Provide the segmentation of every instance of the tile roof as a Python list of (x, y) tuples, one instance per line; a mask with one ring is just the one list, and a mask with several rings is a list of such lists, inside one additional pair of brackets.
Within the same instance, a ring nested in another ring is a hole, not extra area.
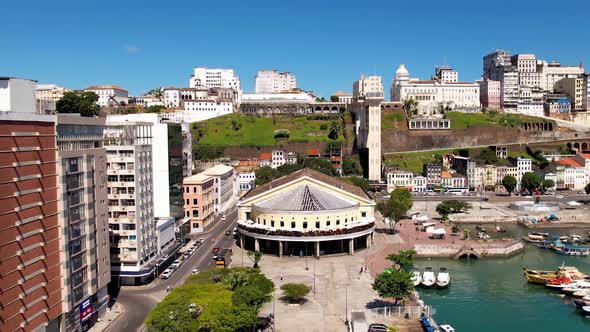
[(90, 86), (83, 90), (101, 90), (112, 89), (124, 91), (128, 91), (123, 88), (117, 85), (92, 85), (94, 86)]
[(319, 150), (320, 149), (314, 148), (310, 149), (308, 149), (307, 154), (310, 155), (318, 155), (318, 156), (320, 155)]
[(260, 160), (270, 160), (272, 159), (272, 155), (271, 152), (262, 152), (260, 155)]
[(371, 199), (364, 190), (357, 186), (339, 179), (322, 173), (308, 168), (305, 168), (274, 180), (268, 183), (259, 186), (247, 192), (242, 198), (243, 199), (249, 198), (265, 192), (277, 187), (296, 180), (305, 176), (309, 177), (332, 186), (339, 188), (348, 192), (366, 199)]
[(590, 159), (590, 153), (580, 153), (581, 156), (585, 159)]
[(571, 158), (563, 158), (565, 159), (560, 159), (557, 163), (564, 166), (580, 167), (584, 167), (581, 164)]

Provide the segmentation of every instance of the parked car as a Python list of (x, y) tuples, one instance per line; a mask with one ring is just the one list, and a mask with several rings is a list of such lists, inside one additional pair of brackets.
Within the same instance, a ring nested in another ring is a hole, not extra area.
[(164, 279), (168, 279), (172, 274), (174, 271), (173, 269), (169, 268), (165, 270), (164, 271), (160, 276), (160, 278)]
[(233, 234), (236, 235), (238, 234), (237, 228), (236, 226), (233, 230)]
[(182, 264), (182, 260), (180, 259), (178, 259), (174, 261), (171, 265), (171, 267), (176, 268), (174, 269), (178, 269)]
[(231, 235), (231, 231), (229, 230), (228, 229), (225, 233), (225, 235), (229, 235), (227, 236)]
[(205, 240), (205, 239), (201, 237), (199, 240), (200, 243), (202, 244)]
[(195, 268), (195, 269), (192, 270), (192, 274), (197, 274), (201, 271), (200, 270)]
[(562, 195), (556, 195), (555, 198), (560, 199), (564, 198), (564, 196)]
[(383, 324), (371, 324), (369, 327), (368, 332), (386, 332), (387, 330), (387, 326)]
[(226, 220), (226, 216), (224, 213), (221, 218), (222, 221), (225, 221)]
[(184, 254), (183, 257), (184, 255), (185, 259), (189, 257), (194, 253), (194, 249), (192, 247), (188, 249), (187, 249)]

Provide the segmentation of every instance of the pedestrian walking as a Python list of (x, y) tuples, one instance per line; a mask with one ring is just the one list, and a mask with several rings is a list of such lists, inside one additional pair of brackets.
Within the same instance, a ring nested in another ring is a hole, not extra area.
[(168, 285), (166, 289), (166, 290), (168, 294), (171, 290), (171, 287)]
[(280, 280), (283, 281), (284, 276), (282, 272), (280, 275)]

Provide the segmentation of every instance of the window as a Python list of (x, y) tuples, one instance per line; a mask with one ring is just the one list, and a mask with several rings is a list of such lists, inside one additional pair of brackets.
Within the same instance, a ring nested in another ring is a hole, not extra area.
[(320, 227), (320, 223), (318, 220), (315, 225), (315, 226), (318, 230)]
[(193, 205), (197, 205), (198, 203), (198, 201), (195, 197), (193, 200)]
[(193, 193), (197, 193), (197, 188), (195, 185), (193, 188)]
[(192, 217), (198, 217), (198, 210), (192, 210)]
[(295, 228), (295, 222), (291, 222), (291, 228)]
[(280, 221), (280, 227), (284, 227), (284, 221)]
[(336, 225), (340, 225), (340, 220), (338, 220), (340, 219), (336, 220)]
[(186, 199), (186, 205), (189, 205), (189, 199)]
[(271, 227), (274, 227), (275, 225), (275, 221), (273, 220), (271, 220)]
[(193, 229), (198, 228), (199, 228), (199, 224), (197, 223), (193, 223)]
[(330, 220), (326, 221), (326, 226), (330, 226), (330, 221), (328, 221)]
[(303, 222), (303, 228), (306, 229), (307, 229), (307, 222)]

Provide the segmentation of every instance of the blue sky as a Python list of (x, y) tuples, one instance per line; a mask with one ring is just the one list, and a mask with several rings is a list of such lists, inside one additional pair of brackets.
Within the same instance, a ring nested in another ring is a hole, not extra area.
[(236, 68), (245, 92), (253, 90), (256, 71), (260, 69), (274, 69), (293, 72), (297, 77), (299, 87), (326, 96), (337, 90), (351, 91), (352, 82), (362, 73), (382, 75), (386, 90), (398, 65), (404, 62), (412, 77), (429, 78), (435, 67), (445, 62), (458, 70), (461, 80), (476, 80), (481, 74), (482, 56), (493, 49), (502, 48), (516, 53), (530, 52), (545, 60), (557, 60), (565, 64), (578, 64), (582, 61), (590, 67), (590, 26), (588, 22), (590, 0), (519, 0), (495, 2), (473, 0), (353, 1), (230, 1), (93, 1), (0, 1), (0, 20), (3, 30), (0, 51), (0, 76), (14, 76), (35, 79), (42, 83), (54, 83), (78, 90), (92, 84), (118, 84), (128, 89), (131, 94), (139, 94), (158, 86), (187, 86), (189, 76), (195, 66)]

